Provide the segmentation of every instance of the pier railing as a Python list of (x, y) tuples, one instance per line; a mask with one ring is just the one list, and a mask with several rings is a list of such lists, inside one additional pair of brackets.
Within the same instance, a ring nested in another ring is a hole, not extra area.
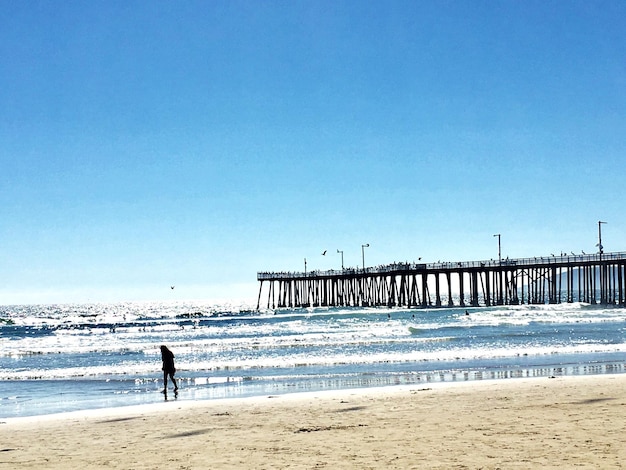
[(382, 265), (362, 268), (356, 267), (349, 267), (337, 270), (313, 270), (305, 272), (257, 272), (257, 281), (274, 280), (324, 278), (339, 276), (361, 275), (366, 274), (379, 275), (398, 273), (404, 271), (408, 272), (415, 271), (427, 271), (431, 272), (440, 271), (462, 270), (492, 268), (518, 267), (559, 266), (577, 264), (581, 265), (626, 260), (626, 252), (610, 252), (612, 253), (579, 254), (567, 254), (521, 258), (496, 260), (492, 259), (488, 260), (453, 262), (442, 261), (426, 263), (406, 262), (398, 262)]

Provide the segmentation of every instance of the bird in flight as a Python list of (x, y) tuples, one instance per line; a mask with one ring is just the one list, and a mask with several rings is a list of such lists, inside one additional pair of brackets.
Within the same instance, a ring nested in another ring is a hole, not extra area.
[(326, 255), (327, 251), (328, 250), (323, 250), (325, 251), (321, 254), (324, 256)]
[(176, 286), (171, 286), (172, 291), (175, 287)]

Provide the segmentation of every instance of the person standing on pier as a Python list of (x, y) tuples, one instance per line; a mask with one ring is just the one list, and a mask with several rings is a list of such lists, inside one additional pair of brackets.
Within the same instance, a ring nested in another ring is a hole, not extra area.
[(174, 386), (174, 392), (176, 393), (178, 389), (177, 383), (174, 377), (176, 371), (174, 363), (174, 354), (164, 345), (160, 346), (163, 364), (162, 368), (164, 375), (164, 386), (163, 393), (167, 394), (167, 387), (168, 375)]

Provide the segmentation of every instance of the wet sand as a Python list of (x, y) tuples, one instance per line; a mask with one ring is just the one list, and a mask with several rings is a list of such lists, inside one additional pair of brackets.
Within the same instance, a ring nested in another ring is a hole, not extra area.
[(425, 469), (564, 469), (575, 468), (598, 469), (626, 468), (626, 374), (590, 376), (522, 379), (456, 383), (427, 383), (423, 385), (196, 402), (185, 401), (182, 389), (179, 399), (148, 406), (130, 407), (41, 417), (0, 420), (0, 469), (65, 469), (69, 468), (150, 469)]

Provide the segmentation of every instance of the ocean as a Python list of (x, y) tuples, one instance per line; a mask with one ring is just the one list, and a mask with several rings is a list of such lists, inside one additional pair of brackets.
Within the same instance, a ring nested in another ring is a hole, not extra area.
[[(418, 386), (427, 383), (572, 375), (622, 373), (626, 371), (626, 308), (582, 304), (530, 305), (471, 308), (406, 309), (396, 308), (317, 308), (256, 311), (245, 305), (217, 305), (201, 302), (72, 305), (0, 306), (0, 418), (18, 417), (177, 400), (204, 400), (405, 384)], [(164, 343), (175, 355), (179, 393), (163, 395), (160, 348)]]

